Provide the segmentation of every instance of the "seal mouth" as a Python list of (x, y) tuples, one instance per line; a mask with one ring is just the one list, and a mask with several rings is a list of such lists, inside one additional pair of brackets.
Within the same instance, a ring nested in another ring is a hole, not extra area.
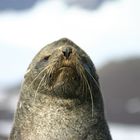
[(63, 66), (58, 69), (58, 70), (62, 71), (61, 70), (67, 69), (71, 69), (75, 71), (77, 70), (74, 68), (74, 67), (66, 65), (67, 66)]
[(61, 79), (63, 77), (65, 79), (69, 78), (67, 77), (71, 78), (72, 75), (72, 77), (77, 75), (77, 73), (76, 68), (72, 67), (73, 66), (65, 65), (67, 66), (62, 66), (59, 68), (58, 69), (57, 71), (56, 69), (56, 74), (57, 76), (61, 76)]
[(75, 98), (77, 97), (76, 90), (79, 88), (80, 84), (80, 77), (76, 69), (77, 68), (73, 66), (75, 65), (64, 65), (62, 66), (56, 70), (53, 76), (54, 77), (50, 87), (54, 88), (53, 89), (53, 93), (54, 91), (53, 95), (54, 95), (65, 98)]
[(61, 66), (61, 67), (57, 69), (54, 75), (55, 75), (54, 78), (55, 76), (54, 86), (56, 84), (58, 87), (59, 83), (63, 84), (61, 83), (66, 84), (69, 82), (72, 82), (73, 84), (73, 81), (77, 81), (78, 77), (78, 72), (77, 74), (76, 68), (72, 67), (74, 66), (64, 65), (66, 66)]

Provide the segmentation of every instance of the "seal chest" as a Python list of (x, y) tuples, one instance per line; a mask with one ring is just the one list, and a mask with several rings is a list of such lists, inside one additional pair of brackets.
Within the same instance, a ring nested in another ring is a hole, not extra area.
[(107, 123), (104, 116), (104, 110), (102, 97), (101, 93), (97, 74), (94, 66), (89, 56), (79, 47), (68, 39), (64, 38), (47, 45), (43, 48), (33, 59), (27, 70), (28, 71), (25, 75), (24, 82), (21, 88), (20, 98), (18, 103), (13, 126), (9, 139), (12, 140), (111, 140), (111, 138)]

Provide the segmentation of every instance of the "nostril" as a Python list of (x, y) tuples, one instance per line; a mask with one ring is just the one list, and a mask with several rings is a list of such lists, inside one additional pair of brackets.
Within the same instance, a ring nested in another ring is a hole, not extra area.
[(65, 47), (67, 48), (63, 48), (62, 53), (63, 51), (64, 56), (68, 59), (70, 55), (72, 52), (72, 48), (70, 47)]

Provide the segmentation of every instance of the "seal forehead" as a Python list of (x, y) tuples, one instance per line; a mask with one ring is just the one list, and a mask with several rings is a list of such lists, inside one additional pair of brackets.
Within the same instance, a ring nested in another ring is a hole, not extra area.
[(82, 56), (87, 57), (89, 56), (77, 45), (72, 41), (67, 38), (63, 38), (61, 39), (60, 39), (49, 44), (44, 47), (40, 52), (40, 53), (46, 55), (44, 54), (48, 55), (46, 54), (50, 55), (55, 51), (57, 50), (60, 51), (58, 50), (62, 51), (62, 49), (66, 47), (70, 47), (80, 55), (78, 56)]
[(38, 57), (40, 53), (40, 56), (44, 55), (48, 55), (46, 54), (50, 55), (56, 50), (60, 50), (64, 47), (69, 46), (76, 48), (77, 47), (79, 47), (70, 40), (66, 38), (61, 38), (63, 39), (60, 39), (51, 43), (47, 45), (43, 48), (42, 48), (38, 54), (37, 55)]
[(51, 63), (51, 60), (56, 61), (60, 61), (60, 58), (62, 61), (63, 51), (64, 49), (65, 51), (65, 47), (67, 51), (67, 48), (71, 48), (72, 50), (71, 56), (71, 60), (78, 59), (82, 62), (80, 63), (87, 64), (86, 68), (87, 67), (92, 67), (93, 65), (93, 64), (90, 58), (80, 47), (70, 40), (66, 38), (62, 38), (47, 45), (43, 48), (40, 51), (34, 58), (32, 61), (31, 68), (32, 68), (39, 62), (45, 58), (51, 58), (47, 61), (50, 63)]

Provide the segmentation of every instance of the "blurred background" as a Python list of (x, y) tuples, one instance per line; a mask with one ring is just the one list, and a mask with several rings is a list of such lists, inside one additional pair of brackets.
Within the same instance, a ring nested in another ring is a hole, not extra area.
[(140, 139), (140, 7), (140, 0), (0, 0), (0, 140), (6, 140), (11, 129), (13, 118), (13, 114), (16, 108), (17, 101), (19, 96), (20, 85), (26, 70), (33, 57), (42, 47), (51, 42), (63, 37), (67, 37), (73, 41), (87, 52), (93, 61), (97, 69), (100, 79), (101, 86), (104, 99), (106, 117), (109, 124), (113, 140), (136, 140)]

